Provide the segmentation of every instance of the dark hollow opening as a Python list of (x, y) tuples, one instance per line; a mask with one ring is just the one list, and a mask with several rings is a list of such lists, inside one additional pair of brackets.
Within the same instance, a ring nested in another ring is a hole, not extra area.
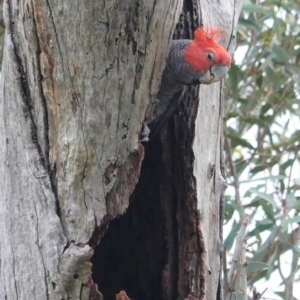
[(105, 300), (115, 300), (115, 295), (124, 289), (130, 299), (139, 300), (163, 300), (162, 275), (166, 261), (165, 222), (165, 218), (161, 202), (159, 189), (162, 173), (162, 166), (161, 149), (159, 139), (155, 138), (152, 142), (145, 145), (145, 157), (142, 165), (140, 178), (135, 190), (130, 198), (130, 204), (125, 214), (111, 221), (107, 230), (99, 245), (95, 248), (95, 252), (91, 260), (93, 265), (92, 269), (93, 275), (93, 281), (98, 284), (99, 290), (102, 294)]

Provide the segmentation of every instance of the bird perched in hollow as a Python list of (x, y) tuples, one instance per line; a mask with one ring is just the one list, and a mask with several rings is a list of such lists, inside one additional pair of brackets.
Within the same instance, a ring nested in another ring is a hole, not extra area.
[(205, 84), (210, 84), (222, 80), (226, 76), (231, 64), (231, 57), (227, 50), (216, 42), (222, 37), (219, 29), (215, 29), (205, 30), (199, 27), (194, 33), (194, 40), (188, 40), (184, 39), (180, 40), (173, 40), (171, 44), (165, 68), (163, 72), (160, 88), (157, 95), (157, 103), (153, 111), (153, 117), (151, 121), (143, 124), (142, 134), (140, 135), (141, 141), (147, 141), (155, 135), (161, 127), (171, 116), (180, 102), (183, 93), (180, 93), (184, 86), (199, 85), (200, 83)]

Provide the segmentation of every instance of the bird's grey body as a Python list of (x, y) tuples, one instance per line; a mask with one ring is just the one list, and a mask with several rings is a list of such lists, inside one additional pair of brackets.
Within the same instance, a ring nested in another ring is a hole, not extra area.
[(174, 95), (179, 91), (186, 85), (196, 84), (200, 84), (199, 79), (199, 72), (192, 70), (188, 64), (184, 60), (184, 52), (186, 48), (191, 44), (192, 40), (176, 40), (171, 43), (171, 45), (168, 58), (166, 64), (166, 66), (163, 72), (160, 89), (157, 95), (158, 102), (155, 107), (153, 113), (153, 119), (150, 124), (165, 115), (170, 109), (172, 107), (176, 108), (176, 106), (170, 102)]
[(200, 76), (199, 72), (192, 70), (190, 66), (184, 61), (184, 53), (186, 49), (192, 42), (192, 40), (174, 40), (171, 44), (168, 59), (167, 57), (166, 66), (163, 72), (160, 88), (157, 95), (157, 103), (153, 111), (153, 116), (151, 121), (144, 125), (143, 131), (141, 135), (142, 141), (147, 141), (155, 136), (161, 127), (172, 115), (175, 110), (178, 106), (182, 98), (185, 86), (190, 85), (196, 85), (200, 84), (199, 78)]
[[(157, 96), (157, 103), (154, 107), (152, 121), (145, 123), (140, 137), (142, 141), (147, 141), (155, 136), (161, 127), (172, 115), (182, 99), (185, 86), (198, 85), (201, 83), (208, 84), (218, 81), (225, 77), (229, 67), (225, 64), (213, 65), (214, 54), (210, 52), (211, 48), (209, 48), (207, 52), (199, 47), (195, 49), (194, 44), (190, 47), (193, 42), (195, 41), (183, 39), (184, 40), (174, 40), (171, 44), (168, 57), (166, 62), (166, 66), (163, 72), (161, 83)], [(187, 49), (193, 49), (193, 61), (200, 61), (205, 60), (207, 67), (201, 72), (195, 68), (192, 67), (185, 59)], [(198, 60), (200, 56), (202, 60)], [(194, 55), (196, 56), (194, 60)]]

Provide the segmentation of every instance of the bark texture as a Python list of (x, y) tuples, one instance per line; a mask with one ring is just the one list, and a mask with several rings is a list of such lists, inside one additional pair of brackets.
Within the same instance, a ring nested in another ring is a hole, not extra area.
[(223, 187), (220, 172), (220, 140), (222, 129), (222, 84), (200, 88), (200, 107), (197, 119), (198, 96), (195, 89), (189, 91), (177, 114), (165, 127), (155, 141), (145, 147), (137, 142), (142, 122), (155, 100), (170, 41), (177, 22), (176, 38), (192, 38), (192, 30), (200, 24), (222, 26), (229, 35), (234, 32), (238, 13), (236, 1), (193, 1), (162, 0), (70, 1), (5, 0), (4, 5), (6, 32), (0, 94), (0, 177), (0, 229), (1, 233), (0, 254), (0, 299), (100, 299), (131, 298), (143, 300), (152, 299), (215, 299), (220, 279), (220, 195)]
[(90, 287), (91, 267), (89, 260), (93, 252), (88, 243), (95, 229), (119, 214), (123, 214), (128, 206), (130, 196), (137, 182), (144, 150), (142, 145), (138, 143), (138, 136), (147, 106), (155, 96), (172, 32), (181, 7), (182, 1), (40, 1), (14, 0), (4, 2), (6, 32), (1, 93), (1, 179), (1, 268), (0, 299), (87, 299)]

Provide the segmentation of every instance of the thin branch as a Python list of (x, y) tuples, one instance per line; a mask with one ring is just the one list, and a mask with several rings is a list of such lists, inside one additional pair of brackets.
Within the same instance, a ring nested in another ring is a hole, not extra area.
[[(242, 220), (240, 230), (236, 238), (236, 244), (235, 249), (232, 260), (231, 267), (228, 274), (229, 288), (229, 290), (233, 290), (234, 282), (237, 275), (236, 273), (238, 268), (239, 264), (241, 264), (241, 258), (244, 242), (245, 237), (247, 232), (247, 227), (249, 223), (249, 216), (246, 215)], [(226, 292), (229, 293), (228, 289)]]
[(223, 282), (223, 299), (226, 299), (228, 291), (229, 291), (228, 273), (227, 270), (227, 260), (226, 247), (224, 247), (223, 252), (223, 275), (224, 277)]
[(226, 127), (225, 125), (224, 136), (225, 140), (225, 144), (226, 146), (228, 155), (227, 156), (229, 160), (231, 171), (232, 175), (234, 179), (235, 197), (236, 203), (241, 206), (240, 191), (239, 179), (232, 157), (232, 150), (229, 139), (227, 133)]

